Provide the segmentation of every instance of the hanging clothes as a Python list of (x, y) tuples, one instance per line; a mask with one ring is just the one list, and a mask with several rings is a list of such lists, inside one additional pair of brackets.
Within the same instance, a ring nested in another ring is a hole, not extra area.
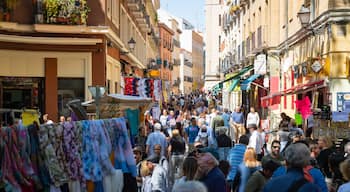
[(140, 113), (138, 109), (127, 109), (125, 110), (127, 121), (128, 119), (130, 130), (131, 136), (133, 136), (133, 137), (137, 135), (138, 135), (139, 131), (138, 130), (140, 121), (139, 123), (139, 117)]
[(66, 122), (62, 125), (64, 126), (63, 133), (63, 139), (64, 141), (63, 150), (65, 154), (66, 160), (66, 165), (68, 173), (69, 178), (73, 181), (77, 181), (84, 185), (85, 181), (84, 176), (83, 174), (81, 156), (82, 152), (82, 139), (80, 135), (82, 135), (82, 128), (77, 126), (75, 127), (73, 122)]
[(63, 128), (61, 125), (49, 124), (42, 124), (40, 128), (39, 136), (40, 148), (43, 153), (44, 159), (45, 159), (45, 163), (49, 171), (51, 181), (54, 185), (54, 186), (58, 187), (68, 182), (69, 180), (67, 172), (65, 168), (66, 164), (65, 163), (65, 155), (63, 149)]
[(39, 126), (37, 123), (31, 124), (33, 125), (28, 126), (28, 131), (30, 143), (30, 150), (29, 154), (32, 165), (32, 167), (35, 173), (36, 174), (32, 176), (35, 183), (36, 189), (38, 191), (39, 191), (50, 186), (50, 175), (46, 166), (42, 155), (41, 154), (39, 138), (38, 131), (39, 133)]
[(97, 181), (101, 181), (102, 179), (102, 168), (99, 162), (99, 156), (98, 158), (99, 152), (98, 135), (98, 131), (97, 131), (95, 126), (92, 126), (92, 123), (89, 121), (83, 121), (81, 122), (82, 126), (82, 139), (83, 143), (82, 150), (82, 154), (83, 170), (84, 176), (86, 180)]
[(136, 177), (136, 161), (135, 161), (130, 141), (128, 135), (125, 119), (123, 118), (114, 118), (110, 120), (114, 123), (112, 123), (112, 127), (109, 128), (113, 129), (112, 131), (112, 136), (113, 140), (112, 144), (114, 151), (115, 155), (115, 159), (114, 166), (116, 169), (120, 169), (125, 173), (129, 173), (133, 176)]

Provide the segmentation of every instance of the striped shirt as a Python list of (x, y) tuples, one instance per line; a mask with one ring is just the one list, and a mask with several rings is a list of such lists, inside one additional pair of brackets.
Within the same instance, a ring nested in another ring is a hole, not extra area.
[(239, 164), (244, 161), (243, 160), (244, 154), (246, 150), (246, 145), (242, 144), (236, 144), (230, 151), (228, 157), (228, 162), (230, 163), (231, 167), (230, 171), (227, 177), (227, 180), (234, 180), (235, 177), (238, 169)]

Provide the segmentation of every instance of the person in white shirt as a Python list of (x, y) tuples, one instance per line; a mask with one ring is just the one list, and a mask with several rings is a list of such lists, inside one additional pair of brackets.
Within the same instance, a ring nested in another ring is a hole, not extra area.
[(254, 149), (256, 152), (258, 161), (261, 161), (262, 157), (263, 140), (261, 134), (257, 129), (257, 126), (254, 124), (249, 124), (247, 128), (248, 128), (251, 135), (249, 141), (248, 147), (254, 148)]
[(167, 126), (168, 115), (167, 110), (164, 109), (162, 115), (161, 114), (159, 121), (160, 119), (160, 122), (163, 127), (164, 128), (168, 127)]
[(253, 106), (252, 108), (251, 106), (250, 111), (247, 116), (247, 127), (251, 125), (251, 124), (255, 124), (258, 128), (259, 126), (260, 118), (258, 113), (255, 110)]

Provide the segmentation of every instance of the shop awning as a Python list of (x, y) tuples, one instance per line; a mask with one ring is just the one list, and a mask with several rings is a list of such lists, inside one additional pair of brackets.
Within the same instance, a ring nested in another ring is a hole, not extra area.
[(322, 88), (326, 86), (324, 83), (326, 81), (322, 80), (318, 80), (320, 81), (315, 81), (304, 84), (294, 86), (288, 89), (281, 91), (282, 92), (272, 94), (268, 96), (264, 97), (261, 98), (262, 106), (265, 107), (276, 104), (280, 103), (280, 98), (281, 96), (290, 95), (296, 94), (303, 93), (314, 90)]
[(238, 84), (240, 81), (240, 79), (238, 78), (234, 79), (233, 79), (230, 86), (229, 87), (228, 92), (232, 92)]
[(249, 90), (250, 88), (250, 84), (255, 80), (260, 77), (260, 74), (255, 74), (249, 77), (241, 83), (241, 90)]
[(249, 66), (248, 66), (244, 68), (235, 75), (227, 79), (220, 82), (220, 83), (224, 83), (229, 81), (233, 79), (240, 78), (240, 76), (244, 75), (245, 73), (253, 69), (253, 67), (255, 66), (251, 65)]
[(240, 79), (240, 77), (246, 73), (251, 70), (253, 70), (254, 65), (249, 65), (251, 66), (248, 66), (244, 68), (236, 74), (227, 79), (224, 80), (215, 85), (212, 89), (213, 92), (217, 92), (221, 90), (223, 87), (223, 83), (227, 82), (234, 79)]

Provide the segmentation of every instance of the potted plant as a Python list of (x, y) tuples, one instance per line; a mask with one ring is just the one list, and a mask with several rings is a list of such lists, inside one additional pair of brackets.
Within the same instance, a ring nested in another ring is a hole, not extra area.
[(6, 21), (10, 21), (11, 16), (11, 12), (14, 10), (17, 5), (17, 0), (0, 0), (0, 18), (1, 16), (0, 20)]
[(45, 10), (44, 8), (45, 15), (44, 13), (45, 17), (46, 23), (56, 23), (56, 20), (59, 13), (60, 6), (58, 0), (44, 0), (44, 4)]

